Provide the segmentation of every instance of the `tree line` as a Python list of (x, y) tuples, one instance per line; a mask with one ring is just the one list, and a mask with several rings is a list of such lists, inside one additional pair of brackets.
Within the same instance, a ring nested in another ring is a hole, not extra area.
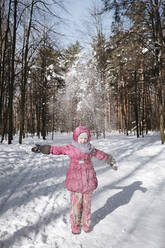
[[(108, 84), (107, 89), (111, 84), (111, 94), (113, 87), (115, 102), (115, 104), (109, 103), (105, 105), (115, 109), (117, 129), (128, 134), (129, 131), (135, 129), (138, 138), (139, 136), (150, 130), (160, 130), (162, 145), (165, 141), (164, 128), (165, 112), (164, 114), (165, 97), (165, 1), (151, 0), (153, 1), (144, 1), (138, 0), (134, 1), (128, 0), (120, 0), (116, 1), (110, 0), (103, 0), (104, 6), (102, 12), (108, 12), (112, 11), (114, 15), (114, 21), (112, 25), (112, 34), (108, 41), (104, 42), (104, 34), (99, 30), (95, 43), (96, 55), (100, 72), (105, 85)], [(111, 99), (108, 95), (107, 98)]]
[[(11, 145), (14, 134), (19, 133), (19, 144), (27, 133), (36, 134), (46, 140), (47, 132), (52, 132), (52, 138), (55, 131), (71, 131), (78, 125), (87, 125), (98, 136), (102, 132), (105, 138), (106, 131), (117, 130), (128, 135), (132, 131), (139, 137), (151, 130), (160, 131), (162, 145), (165, 141), (164, 128), (165, 115), (164, 111), (165, 99), (165, 68), (164, 64), (165, 54), (165, 1), (151, 0), (119, 0), (114, 1), (102, 0), (103, 5), (99, 9), (95, 5), (91, 11), (91, 17), (95, 20), (93, 28), (97, 31), (91, 38), (91, 47), (89, 57), (85, 53), (83, 48), (78, 41), (65, 48), (59, 48), (52, 37), (56, 32), (54, 26), (47, 25), (44, 18), (53, 18), (60, 20), (59, 16), (53, 12), (51, 6), (62, 8), (61, 1), (47, 1), (47, 2), (32, 0), (21, 1), (1, 0), (0, 5), (0, 122), (0, 131), (1, 143), (6, 137)], [(102, 25), (102, 16), (106, 11), (111, 17), (111, 10), (114, 15), (110, 35), (106, 38)]]
[[(35, 120), (37, 128), (37, 132), (40, 132), (38, 121), (42, 114), (42, 127), (41, 129), (43, 137), (45, 138), (45, 111), (46, 107), (45, 102), (47, 92), (46, 88), (49, 86), (45, 75), (50, 64), (51, 56), (49, 59), (49, 55), (53, 49), (54, 57), (54, 61), (59, 52), (54, 49), (53, 39), (48, 38), (56, 34), (55, 26), (57, 21), (60, 22), (60, 16), (56, 13), (56, 9), (64, 8), (62, 2), (53, 0), (48, 1), (34, 0), (13, 0), (1, 0), (0, 3), (0, 127), (1, 143), (7, 135), (8, 139), (8, 143), (11, 144), (14, 134), (19, 131), (19, 143), (22, 143), (22, 140), (25, 135), (25, 132), (29, 131), (29, 124), (32, 132), (34, 127), (34, 111), (32, 103), (30, 103), (32, 95), (37, 102), (35, 112)], [(33, 76), (33, 80), (41, 80), (41, 84), (32, 85), (32, 74)], [(40, 76), (38, 79), (38, 68), (40, 68)], [(29, 121), (29, 115), (28, 111), (32, 111), (30, 116), (31, 120)], [(54, 68), (58, 63), (56, 60), (54, 66)], [(39, 95), (37, 87), (40, 87)], [(55, 19), (54, 23), (50, 20)], [(36, 70), (34, 75), (34, 68), (36, 68)], [(50, 25), (46, 25), (49, 21)]]

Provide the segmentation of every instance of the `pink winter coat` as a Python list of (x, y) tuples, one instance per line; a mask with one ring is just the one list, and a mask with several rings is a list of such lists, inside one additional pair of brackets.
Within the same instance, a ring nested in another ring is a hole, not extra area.
[[(74, 146), (70, 144), (69, 145), (61, 146), (51, 146), (50, 153), (57, 155), (63, 154), (64, 155), (68, 155), (70, 159), (70, 162), (66, 176), (65, 184), (67, 189), (70, 191), (83, 193), (92, 191), (96, 189), (98, 184), (95, 169), (94, 171), (93, 165), (91, 161), (92, 156), (95, 156), (97, 159), (106, 161), (105, 160), (108, 158), (108, 154), (104, 153), (104, 152), (97, 149), (96, 148), (95, 153), (91, 154), (84, 153)], [(77, 139), (80, 133), (85, 132), (87, 132), (89, 140), (91, 139), (91, 135), (88, 129), (84, 127), (80, 126), (80, 127), (76, 128), (74, 132), (73, 133), (73, 138), (77, 143)]]

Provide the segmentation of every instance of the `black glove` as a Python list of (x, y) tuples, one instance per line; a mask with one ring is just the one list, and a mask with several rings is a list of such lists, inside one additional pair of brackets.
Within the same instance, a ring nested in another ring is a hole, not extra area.
[(31, 151), (37, 153), (50, 154), (50, 150), (51, 146), (49, 145), (42, 145), (36, 144), (36, 146), (31, 149)]
[(118, 170), (118, 167), (114, 165), (116, 164), (116, 161), (110, 154), (108, 158), (107, 157), (106, 163), (110, 165), (111, 166), (113, 170)]

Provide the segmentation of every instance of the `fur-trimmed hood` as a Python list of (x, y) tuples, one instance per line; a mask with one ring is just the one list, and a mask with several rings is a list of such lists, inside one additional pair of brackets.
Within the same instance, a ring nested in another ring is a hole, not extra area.
[(88, 141), (92, 140), (91, 139), (91, 135), (89, 130), (87, 130), (89, 129), (83, 126), (80, 126), (76, 128), (73, 133), (73, 140), (77, 142), (78, 141), (78, 137), (81, 133), (86, 132), (88, 135)]

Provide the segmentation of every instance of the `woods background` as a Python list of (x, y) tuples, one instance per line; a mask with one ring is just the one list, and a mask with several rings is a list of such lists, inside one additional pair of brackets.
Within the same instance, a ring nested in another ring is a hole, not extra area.
[[(165, 115), (164, 109), (165, 101), (165, 1), (161, 0), (102, 0), (102, 7), (97, 5), (97, 1), (93, 2), (89, 15), (90, 28), (94, 29), (94, 35), (87, 33), (90, 37), (90, 48), (88, 52), (79, 41), (64, 48), (60, 44), (60, 40), (66, 38), (57, 31), (59, 23), (65, 23), (60, 16), (60, 10), (65, 11), (65, 1), (51, 0), (46, 1), (38, 0), (0, 0), (0, 137), (2, 143), (6, 138), (11, 145), (14, 134), (19, 134), (19, 143), (21, 143), (26, 134), (37, 135), (45, 139), (49, 132), (53, 133), (57, 131), (64, 132), (69, 132), (79, 125), (87, 125), (97, 137), (107, 131), (117, 130), (128, 135), (132, 132), (136, 133), (137, 137), (142, 136), (150, 130), (155, 131), (160, 131), (162, 145), (165, 141), (164, 127)], [(108, 39), (105, 35), (102, 23), (105, 12), (113, 19)]]

